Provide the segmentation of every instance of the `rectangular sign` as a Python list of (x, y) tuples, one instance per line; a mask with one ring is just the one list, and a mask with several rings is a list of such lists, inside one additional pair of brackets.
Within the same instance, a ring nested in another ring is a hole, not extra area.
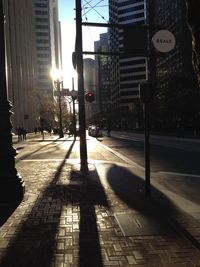
[(68, 96), (77, 97), (78, 95), (78, 91), (73, 90), (69, 91), (69, 89), (63, 89), (60, 91), (54, 91), (54, 96)]
[(54, 96), (70, 96), (70, 92), (69, 89), (63, 89), (60, 91), (54, 91)]

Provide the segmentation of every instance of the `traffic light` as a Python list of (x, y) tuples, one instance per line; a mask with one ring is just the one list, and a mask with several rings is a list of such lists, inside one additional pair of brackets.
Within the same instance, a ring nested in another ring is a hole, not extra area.
[(93, 103), (91, 102), (95, 101), (95, 97), (93, 92), (87, 92), (85, 95), (85, 100), (88, 102)]

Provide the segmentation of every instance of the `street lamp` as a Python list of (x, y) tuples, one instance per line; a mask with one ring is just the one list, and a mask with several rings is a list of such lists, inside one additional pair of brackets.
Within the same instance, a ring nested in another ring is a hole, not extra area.
[(61, 75), (61, 72), (59, 70), (55, 69), (51, 71), (51, 75), (56, 89), (58, 95), (59, 111), (59, 138), (63, 138), (64, 137), (62, 125), (62, 114), (61, 97), (63, 87), (63, 83)]
[(22, 200), (23, 196), (25, 192), (25, 186), (24, 182), (18, 173), (15, 167), (15, 160), (16, 152), (12, 145), (12, 132), (11, 134), (12, 127), (11, 123), (10, 118), (12, 114), (11, 110), (12, 106), (7, 97), (7, 87), (6, 74), (5, 51), (5, 45), (4, 24), (4, 20), (3, 7), (2, 0), (0, 0), (0, 123), (0, 158), (1, 162), (0, 167), (0, 202), (13, 202)]

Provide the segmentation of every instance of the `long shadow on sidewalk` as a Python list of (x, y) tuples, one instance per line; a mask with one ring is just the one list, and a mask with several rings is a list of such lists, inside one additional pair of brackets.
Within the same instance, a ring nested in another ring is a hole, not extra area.
[[(100, 205), (108, 207), (108, 203), (103, 189), (97, 177), (97, 181), (90, 180), (89, 176), (83, 176), (78, 172), (72, 170), (72, 166), (65, 163), (72, 150), (74, 143), (73, 142), (60, 165), (59, 165), (47, 187), (41, 195), (35, 202), (26, 220), (22, 218), (18, 218), (21, 223), (21, 227), (13, 234), (13, 238), (10, 242), (3, 256), (0, 267), (28, 267), (35, 266), (49, 267), (56, 263), (74, 264), (74, 266), (87, 267), (103, 267), (102, 260), (95, 209), (95, 205)], [(74, 227), (77, 223), (73, 221), (74, 216), (79, 218), (80, 223), (78, 228)], [(67, 177), (63, 181), (63, 172), (67, 173)], [(70, 255), (71, 261), (65, 258)], [(76, 251), (79, 251), (79, 256), (76, 255)], [(72, 220), (68, 223), (69, 216)], [(71, 215), (67, 213), (71, 210)], [(14, 229), (17, 226), (13, 224)], [(76, 236), (79, 240), (78, 244)], [(63, 216), (63, 209), (65, 212)]]
[(107, 179), (111, 187), (115, 193), (123, 202), (127, 204), (130, 209), (133, 209), (134, 212), (139, 214), (144, 215), (147, 220), (157, 223), (164, 227), (170, 226), (169, 231), (170, 233), (170, 227), (174, 235), (174, 230), (170, 220), (167, 216), (171, 213), (171, 215), (176, 213), (176, 210), (174, 208), (174, 204), (160, 191), (151, 184), (151, 197), (145, 197), (145, 182), (142, 178), (131, 172), (127, 169), (116, 165), (112, 165), (107, 174)]
[[(54, 143), (60, 140), (57, 139), (55, 140), (49, 140), (47, 141), (51, 143), (48, 143), (45, 145), (41, 147), (36, 149), (30, 153), (31, 152), (28, 152), (24, 155), (16, 159), (16, 162), (18, 162), (18, 161), (26, 159), (26, 158), (31, 156), (44, 149), (45, 147), (45, 149), (50, 146)], [(66, 140), (62, 140), (62, 143), (66, 142), (64, 141)], [(16, 148), (16, 150), (19, 150), (19, 148)], [(23, 147), (20, 147), (21, 150)], [(43, 140), (42, 142), (44, 142)]]

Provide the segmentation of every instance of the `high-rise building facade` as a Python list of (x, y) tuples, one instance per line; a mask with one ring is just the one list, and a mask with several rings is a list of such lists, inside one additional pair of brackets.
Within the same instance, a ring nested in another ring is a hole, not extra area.
[(32, 96), (32, 93), (36, 85), (37, 70), (35, 54), (35, 43), (34, 28), (33, 17), (34, 13), (32, 0), (18, 0), (14, 1), (4, 1), (5, 26), (6, 46), (7, 79), (8, 95), (10, 101), (12, 102), (14, 115), (12, 116), (13, 128), (24, 127), (29, 131), (32, 130), (35, 122), (34, 108)]
[[(98, 102), (99, 108), (99, 110), (101, 117), (106, 117), (106, 114), (110, 108), (111, 103), (110, 72), (110, 66), (111, 60), (110, 56), (96, 54), (95, 57), (95, 70), (96, 74), (97, 90), (96, 94), (97, 94), (96, 98)], [(100, 35), (100, 39), (94, 43), (94, 48), (95, 52), (100, 53), (105, 53), (109, 51), (108, 38), (108, 33), (103, 33), (101, 34)]]
[[(138, 84), (143, 81), (147, 80), (146, 69), (147, 65), (147, 61), (145, 55), (141, 57), (128, 55), (123, 55), (121, 56), (117, 56), (112, 59), (111, 74), (111, 96), (114, 110), (118, 110), (120, 115), (122, 115), (129, 111), (133, 108), (135, 101), (138, 101), (139, 95)], [(136, 25), (145, 24), (147, 19), (146, 16), (146, 1), (136, 0), (109, 0), (109, 14), (110, 22), (115, 24), (132, 25)], [(123, 30), (124, 29), (115, 27), (110, 30), (110, 47), (111, 51), (119, 53), (120, 52), (124, 53)]]
[(157, 127), (168, 128), (172, 127), (175, 128), (179, 123), (183, 124), (186, 129), (197, 123), (199, 119), (198, 115), (199, 111), (199, 97), (197, 80), (194, 71), (192, 64), (192, 41), (191, 34), (187, 25), (186, 12), (186, 5), (185, 1), (179, 0), (162, 0), (164, 1), (154, 0), (154, 23), (170, 31), (174, 34), (176, 42), (175, 48), (171, 51), (162, 56), (157, 56), (157, 82), (156, 95), (157, 99), (156, 104), (157, 104), (156, 115), (156, 119), (155, 123)]
[(38, 89), (45, 93), (49, 95), (53, 95), (53, 86), (52, 79), (50, 75), (51, 69), (58, 68), (60, 67), (60, 55), (59, 57), (60, 42), (59, 41), (60, 31), (58, 19), (58, 5), (57, 0), (34, 0), (34, 11), (35, 33), (36, 47), (37, 69), (37, 85)]
[(55, 67), (61, 68), (61, 43), (60, 30), (57, 13), (58, 13), (58, 5), (57, 0), (15, 0), (13, 1), (4, 1), (5, 24), (6, 46), (7, 78), (8, 92), (9, 98), (13, 104), (14, 115), (12, 119), (14, 128), (23, 127), (28, 131), (32, 131), (34, 127), (39, 123), (39, 115), (37, 99), (34, 95), (36, 90), (53, 98), (53, 85), (50, 73), (51, 69)]

